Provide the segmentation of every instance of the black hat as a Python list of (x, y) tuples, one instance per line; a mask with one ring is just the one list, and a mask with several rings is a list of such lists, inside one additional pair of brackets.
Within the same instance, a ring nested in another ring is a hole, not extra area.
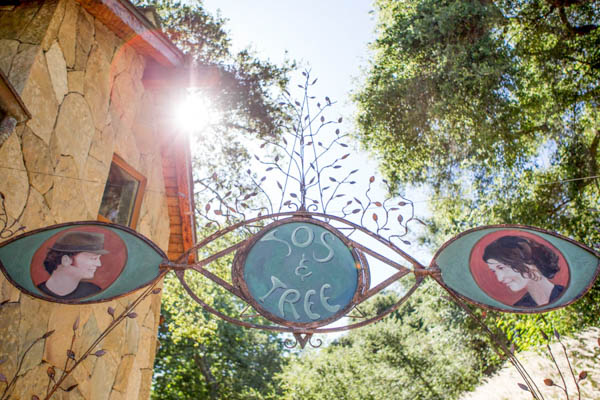
[(52, 250), (64, 252), (88, 252), (102, 255), (110, 252), (104, 249), (104, 234), (100, 233), (96, 233), (75, 231), (71, 231), (66, 233), (58, 239), (50, 249)]

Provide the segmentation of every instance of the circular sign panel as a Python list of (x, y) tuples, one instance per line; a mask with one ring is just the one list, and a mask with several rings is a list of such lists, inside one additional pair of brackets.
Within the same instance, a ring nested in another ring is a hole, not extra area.
[(431, 266), (437, 265), (441, 271), (441, 279), (444, 286), (466, 300), (481, 306), (506, 312), (537, 313), (563, 307), (583, 296), (592, 285), (598, 274), (600, 263), (600, 258), (596, 252), (577, 242), (554, 233), (531, 227), (512, 225), (482, 227), (464, 232), (448, 242), (437, 252)]
[(267, 319), (287, 326), (316, 327), (330, 323), (342, 317), (353, 305), (364, 284), (364, 278), (368, 271), (367, 263), (362, 262), (345, 237), (334, 228), (320, 221), (292, 218), (274, 223), (265, 228), (252, 238), (246, 247), (237, 252), (234, 263), (233, 281), (241, 290), (249, 302)]

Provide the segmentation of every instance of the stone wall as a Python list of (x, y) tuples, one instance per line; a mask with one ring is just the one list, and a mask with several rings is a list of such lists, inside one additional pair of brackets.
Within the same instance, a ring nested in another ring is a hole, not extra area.
[[(169, 227), (161, 164), (160, 139), (154, 115), (152, 94), (144, 89), (141, 79), (147, 60), (135, 51), (72, 0), (27, 2), (11, 10), (0, 11), (0, 67), (20, 94), (33, 117), (25, 124), (18, 125), (15, 131), (0, 147), (0, 191), (6, 195), (6, 211), (11, 219), (18, 219), (27, 231), (62, 222), (96, 219), (112, 156), (114, 151), (149, 180), (136, 229), (164, 249), (168, 247)], [(9, 301), (0, 308), (0, 359), (7, 356), (7, 361), (0, 365), (0, 372), (10, 379), (14, 373), (20, 356), (33, 340), (50, 330), (57, 330), (50, 338), (35, 345), (26, 358), (12, 398), (29, 400), (35, 394), (43, 398), (48, 383), (47, 368), (52, 365), (59, 374), (65, 363), (74, 321), (79, 318), (74, 350), (77, 356), (111, 322), (108, 306), (119, 312), (137, 297), (138, 293), (110, 302), (83, 306), (59, 305), (38, 300), (21, 293), (0, 275), (0, 302)], [(149, 395), (161, 295), (154, 295), (142, 302), (136, 310), (138, 318), (126, 320), (98, 346), (107, 351), (103, 357), (91, 357), (76, 369), (66, 386), (79, 384), (72, 392), (58, 394), (53, 398), (86, 399), (147, 399)], [(0, 382), (0, 394), (5, 385)]]

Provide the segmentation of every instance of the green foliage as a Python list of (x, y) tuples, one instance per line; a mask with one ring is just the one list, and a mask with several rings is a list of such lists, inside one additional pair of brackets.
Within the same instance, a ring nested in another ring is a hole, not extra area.
[(212, 16), (204, 9), (202, 1), (154, 0), (139, 0), (137, 5), (153, 7), (160, 17), (163, 32), (187, 55), (191, 68), (192, 83), (198, 85), (201, 91), (210, 97), (212, 105), (220, 111), (221, 120), (210, 128), (220, 134), (234, 129), (257, 135), (277, 135), (281, 124), (289, 120), (287, 109), (279, 104), (278, 91), (286, 86), (288, 81), (287, 74), (294, 66), (294, 62), (279, 66), (261, 60), (245, 49), (235, 54), (231, 50), (230, 40), (224, 28), (225, 20), (219, 16)]
[[(359, 105), (359, 136), (364, 146), (379, 156), (384, 171), (394, 185), (425, 184), (431, 187), (433, 216), (429, 222), (429, 232), (423, 240), (434, 249), (459, 232), (479, 225), (505, 223), (532, 225), (555, 231), (592, 246), (600, 244), (599, 221), (600, 181), (598, 177), (600, 123), (598, 106), (600, 98), (600, 5), (598, 1), (496, 0), (418, 0), (401, 2), (380, 0), (376, 3), (379, 14), (378, 38), (374, 44), (375, 56), (365, 84), (354, 97)], [(546, 314), (547, 323), (564, 332), (599, 323), (600, 283), (596, 284), (588, 295), (569, 308)], [(541, 342), (538, 317), (494, 314), (497, 324), (520, 348)]]
[[(270, 379), (281, 370), (286, 361), (286, 352), (282, 341), (275, 333), (243, 328), (216, 317), (205, 310), (189, 296), (174, 275), (169, 275), (165, 280), (161, 313), (165, 318), (159, 329), (160, 347), (155, 360), (152, 399), (262, 399), (277, 398), (279, 389)], [(242, 304), (222, 289), (196, 273), (188, 272), (185, 280), (207, 305), (219, 311), (235, 315), (241, 311)], [(212, 268), (212, 272), (226, 280), (232, 257), (221, 258)], [(221, 241), (213, 244), (207, 252), (226, 247), (228, 243)]]
[[(442, 297), (443, 291), (437, 285), (427, 284), (415, 293), (404, 305), (380, 322), (350, 332), (325, 348), (304, 354), (292, 360), (278, 377), (285, 391), (284, 399), (456, 399), (460, 393), (473, 387), (486, 369), (498, 365), (482, 336), (465, 331), (465, 315), (455, 306), (449, 306)], [(392, 292), (376, 297), (360, 308), (367, 313), (386, 308), (397, 300), (398, 296)]]
[[(138, 5), (153, 7), (160, 16), (163, 31), (188, 57), (188, 65), (181, 67), (181, 73), (188, 73), (197, 78), (196, 86), (219, 111), (220, 120), (210, 127), (210, 140), (199, 140), (200, 154), (194, 161), (196, 190), (196, 201), (202, 202), (208, 188), (197, 175), (214, 175), (221, 186), (242, 189), (246, 183), (241, 176), (249, 157), (242, 140), (243, 136), (255, 137), (278, 134), (281, 126), (289, 120), (286, 108), (279, 104), (278, 93), (287, 83), (287, 74), (293, 65), (277, 66), (257, 58), (245, 50), (234, 55), (224, 28), (225, 19), (208, 14), (200, 1), (184, 2), (168, 0), (141, 0)], [(286, 352), (282, 341), (276, 334), (246, 329), (229, 323), (207, 312), (187, 294), (175, 276), (169, 275), (165, 281), (162, 310), (164, 321), (160, 326), (158, 335), (161, 345), (155, 360), (152, 399), (260, 399), (277, 398), (279, 390), (270, 378), (286, 363)], [(198, 273), (191, 271), (186, 274), (186, 281), (207, 305), (219, 312), (236, 316), (245, 304)], [(211, 271), (223, 279), (230, 280), (231, 257), (224, 257), (210, 264)], [(241, 238), (230, 235), (202, 249), (202, 257), (232, 245)], [(203, 228), (197, 233), (200, 239), (213, 232)]]

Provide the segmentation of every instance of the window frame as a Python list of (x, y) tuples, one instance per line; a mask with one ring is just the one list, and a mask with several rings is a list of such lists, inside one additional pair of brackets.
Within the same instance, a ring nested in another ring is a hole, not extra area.
[[(135, 230), (136, 228), (147, 183), (147, 178), (136, 170), (117, 154), (113, 153), (111, 164), (112, 165), (113, 163), (135, 179), (139, 184), (135, 197), (135, 198), (129, 224), (127, 226)], [(113, 223), (113, 222), (98, 212), (98, 216), (97, 219), (102, 222)], [(99, 211), (102, 205), (102, 199), (99, 205)]]

